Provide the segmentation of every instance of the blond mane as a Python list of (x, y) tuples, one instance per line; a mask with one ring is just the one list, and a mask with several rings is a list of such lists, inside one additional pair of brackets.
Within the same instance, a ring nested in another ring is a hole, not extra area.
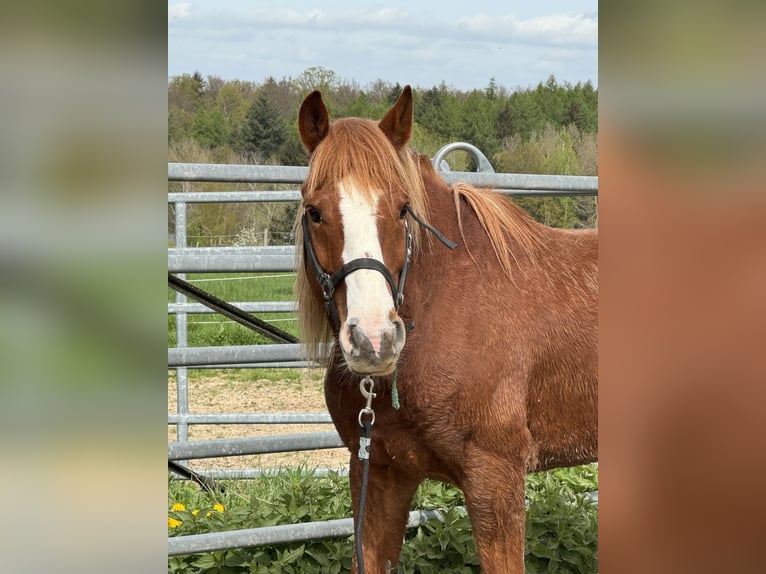
[(465, 236), (463, 225), (462, 207), (463, 199), (471, 207), (489, 239), (495, 255), (504, 273), (512, 280), (513, 263), (519, 264), (509, 243), (512, 237), (516, 245), (533, 264), (536, 259), (533, 254), (536, 248), (544, 247), (539, 232), (539, 225), (521, 208), (501, 195), (489, 189), (477, 188), (466, 183), (459, 182), (452, 186), (453, 198), (461, 236), (470, 256), (475, 260)]

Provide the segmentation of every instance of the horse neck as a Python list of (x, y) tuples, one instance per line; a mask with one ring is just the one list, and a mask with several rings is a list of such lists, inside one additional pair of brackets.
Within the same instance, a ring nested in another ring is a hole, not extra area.
[[(459, 247), (455, 252), (445, 246), (427, 229), (421, 225), (419, 244), (412, 257), (412, 266), (407, 278), (406, 299), (416, 308), (428, 303), (430, 296), (449, 283), (450, 268), (463, 256)], [(435, 183), (427, 182), (428, 206), (428, 213), (424, 214), (429, 224), (448, 239), (460, 243), (461, 238), (452, 191), (445, 183), (440, 180)]]

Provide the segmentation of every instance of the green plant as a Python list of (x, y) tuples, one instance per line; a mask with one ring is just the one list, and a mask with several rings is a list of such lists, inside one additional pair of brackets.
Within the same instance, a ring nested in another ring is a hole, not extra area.
[(592, 465), (570, 469), (559, 469), (534, 475), (528, 480), (527, 493), (528, 507), (526, 521), (526, 570), (529, 574), (546, 573), (582, 573), (597, 572), (598, 509), (590, 493), (597, 488), (597, 467)]
[[(169, 480), (169, 535), (174, 536), (322, 520), (351, 516), (351, 503), (347, 478), (334, 472), (320, 478), (310, 469), (299, 467), (266, 473), (251, 481), (225, 481), (226, 492), (212, 495), (187, 482)], [(528, 501), (526, 555), (527, 572), (593, 573), (597, 571), (597, 507), (587, 494), (597, 488), (597, 466), (589, 465), (529, 475), (527, 490)], [(408, 531), (397, 572), (406, 574), (423, 573), (471, 574), (481, 572), (462, 493), (456, 487), (425, 480), (413, 499), (413, 507), (442, 509), (443, 521), (434, 519), (415, 529)], [(350, 569), (353, 551), (352, 538), (317, 540), (268, 547), (236, 549), (195, 555), (169, 557), (169, 572), (218, 573), (237, 573), (241, 572), (328, 573), (346, 572)], [(172, 510), (174, 504), (182, 504), (185, 510)]]

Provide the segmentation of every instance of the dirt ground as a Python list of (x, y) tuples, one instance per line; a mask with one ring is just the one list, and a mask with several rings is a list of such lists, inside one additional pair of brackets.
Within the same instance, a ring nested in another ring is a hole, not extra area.
[[(189, 410), (193, 414), (212, 413), (263, 413), (292, 412), (323, 413), (327, 412), (324, 400), (321, 371), (303, 370), (300, 375), (300, 379), (276, 381), (258, 377), (258, 371), (250, 371), (244, 376), (242, 371), (200, 375), (191, 371), (188, 384)], [(226, 469), (253, 468), (306, 465), (310, 467), (348, 468), (349, 452), (343, 448), (312, 451), (192, 460), (190, 465), (192, 469), (198, 470), (215, 468)], [(189, 425), (189, 440), (201, 440), (287, 434), (334, 430), (333, 424), (319, 424), (315, 425), (299, 424), (280, 425), (272, 424), (251, 425), (241, 424), (217, 425), (195, 425)], [(177, 409), (177, 389), (174, 372), (169, 372), (168, 383), (168, 413), (175, 413)], [(176, 425), (168, 425), (168, 442), (176, 440)]]

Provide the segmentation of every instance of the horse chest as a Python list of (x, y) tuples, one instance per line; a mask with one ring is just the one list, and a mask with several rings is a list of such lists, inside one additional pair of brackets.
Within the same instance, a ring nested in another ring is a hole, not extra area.
[[(432, 421), (423, 413), (403, 406), (398, 410), (392, 409), (390, 391), (381, 389), (378, 396), (373, 402), (372, 407), (376, 414), (372, 435), (371, 461), (376, 464), (397, 466), (411, 472), (450, 482), (458, 480), (451, 459), (460, 457), (459, 438), (450, 432), (433, 428)], [(360, 394), (350, 387), (326, 382), (326, 397), (328, 408), (339, 435), (353, 456), (358, 451), (360, 430), (358, 420), (358, 412), (364, 405)]]

